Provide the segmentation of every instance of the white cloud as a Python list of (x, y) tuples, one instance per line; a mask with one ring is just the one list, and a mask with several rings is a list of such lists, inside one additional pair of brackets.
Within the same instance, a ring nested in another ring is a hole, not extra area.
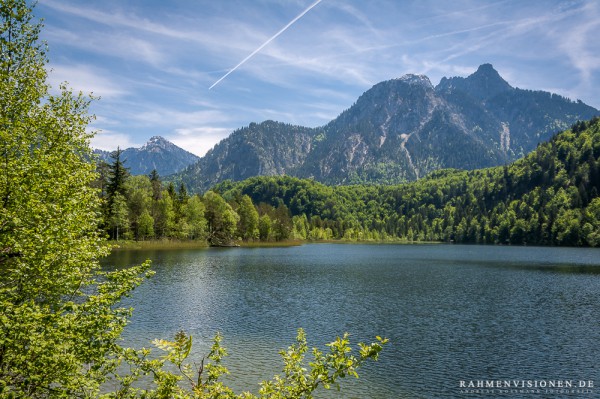
[(554, 38), (559, 42), (559, 47), (568, 57), (575, 68), (580, 72), (583, 83), (588, 84), (593, 73), (600, 68), (600, 57), (598, 53), (600, 46), (598, 46), (597, 36), (600, 28), (600, 14), (597, 3), (589, 3), (583, 10), (578, 20), (578, 24), (571, 29), (558, 31), (554, 32)]
[[(141, 125), (150, 127), (169, 140), (182, 148), (199, 156), (202, 156), (210, 149), (221, 140), (229, 135), (235, 129), (228, 127), (215, 127), (215, 124), (225, 125), (231, 123), (231, 117), (222, 111), (209, 109), (186, 112), (169, 109), (159, 108), (155, 108), (137, 114), (132, 116)], [(160, 130), (173, 132), (169, 134), (161, 134)]]
[(97, 149), (108, 151), (114, 151), (118, 146), (122, 149), (133, 147), (139, 147), (140, 144), (132, 141), (130, 135), (125, 134), (106, 130), (102, 130), (97, 132), (95, 136), (91, 140), (91, 147)]
[(412, 71), (409, 73), (424, 74), (429, 76), (433, 85), (436, 85), (441, 77), (451, 77), (458, 76), (465, 77), (476, 71), (478, 65), (463, 66), (455, 63), (447, 63), (423, 57), (413, 58), (406, 54), (402, 55), (402, 61), (406, 68), (406, 69)]
[(154, 22), (147, 18), (142, 18), (132, 13), (125, 13), (119, 10), (112, 12), (105, 12), (91, 7), (87, 7), (77, 1), (76, 6), (62, 2), (51, 0), (43, 0), (39, 3), (62, 13), (66, 13), (101, 24), (116, 27), (123, 27), (151, 33), (161, 36), (165, 36), (188, 41), (197, 41), (204, 42), (209, 40), (201, 32), (182, 29), (174, 29), (159, 23)]
[(131, 116), (135, 119), (145, 125), (158, 126), (174, 126), (180, 128), (185, 128), (196, 125), (208, 125), (219, 122), (228, 122), (231, 118), (223, 112), (218, 110), (202, 110), (186, 112), (157, 107)]
[(116, 57), (133, 62), (144, 62), (156, 68), (159, 68), (170, 60), (168, 56), (168, 46), (160, 42), (147, 37), (132, 35), (124, 32), (92, 30), (81, 32), (78, 36), (62, 28), (51, 26), (44, 30), (44, 38), (52, 43), (61, 43), (85, 52), (99, 54), (103, 56)]
[(67, 65), (61, 64), (50, 64), (51, 70), (48, 77), (49, 82), (56, 91), (62, 82), (68, 82), (67, 86), (75, 91), (80, 91), (86, 94), (93, 93), (94, 96), (99, 96), (103, 98), (109, 98), (120, 97), (128, 93), (125, 88), (115, 82), (108, 77), (104, 75), (104, 72), (88, 65), (80, 64)]
[(211, 149), (224, 138), (228, 137), (232, 130), (227, 128), (209, 127), (198, 127), (196, 128), (184, 128), (176, 129), (174, 135), (169, 135), (165, 138), (178, 146), (196, 155), (201, 156), (205, 155), (207, 151)]

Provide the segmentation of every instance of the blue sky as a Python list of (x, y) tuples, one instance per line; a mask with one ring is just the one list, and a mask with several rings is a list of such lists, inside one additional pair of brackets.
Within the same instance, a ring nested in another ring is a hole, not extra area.
[[(441, 0), (322, 0), (315, 5), (315, 0), (86, 0), (40, 0), (34, 11), (35, 15), (44, 19), (42, 38), (48, 42), (52, 85), (65, 81), (74, 89), (102, 97), (92, 105), (92, 112), (98, 117), (91, 127), (99, 132), (91, 143), (96, 148), (111, 149), (143, 145), (151, 136), (160, 135), (198, 155), (202, 155), (235, 129), (268, 119), (312, 127), (321, 126), (338, 115), (374, 84), (409, 73), (426, 74), (435, 86), (443, 76), (467, 76), (483, 63), (491, 63), (513, 87), (551, 91), (600, 108), (600, 2), (593, 0), (556, 1), (516, 0), (497, 1)], [(212, 85), (312, 5), (311, 9), (210, 90)]]

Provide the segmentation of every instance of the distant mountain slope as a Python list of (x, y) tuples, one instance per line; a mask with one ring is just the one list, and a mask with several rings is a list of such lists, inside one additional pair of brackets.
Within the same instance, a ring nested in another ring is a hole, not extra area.
[(197, 162), (184, 170), (177, 175), (188, 187), (192, 187), (197, 191), (205, 191), (217, 183), (227, 179), (238, 181), (254, 176), (265, 175), (283, 175), (288, 174), (298, 165), (303, 164), (308, 153), (318, 145), (319, 139), (318, 134), (320, 130), (270, 121), (266, 121), (259, 124), (253, 123), (246, 127), (234, 131), (230, 136), (219, 143)]
[(220, 143), (196, 164), (177, 176), (193, 190), (204, 191), (224, 179), (238, 180), (257, 175), (289, 175), (317, 180), (329, 184), (380, 183), (391, 184), (418, 179), (430, 172), (442, 168), (474, 169), (504, 164), (527, 154), (558, 131), (564, 130), (578, 120), (587, 120), (600, 114), (598, 110), (579, 101), (575, 102), (558, 95), (540, 91), (523, 90), (510, 86), (490, 64), (483, 64), (468, 78), (456, 77), (443, 79), (435, 88), (425, 75), (409, 75), (377, 84), (360, 96), (356, 103), (322, 128), (310, 129), (270, 121), (240, 129)]
[[(189, 165), (199, 160), (199, 157), (179, 147), (165, 139), (159, 136), (154, 136), (143, 146), (139, 148), (129, 148), (124, 150), (121, 159), (125, 161), (125, 166), (130, 168), (130, 173), (134, 175), (149, 174), (154, 168), (162, 176), (170, 175), (180, 171)], [(95, 150), (94, 152), (103, 160), (109, 163), (113, 161), (110, 157), (111, 152), (107, 151)]]

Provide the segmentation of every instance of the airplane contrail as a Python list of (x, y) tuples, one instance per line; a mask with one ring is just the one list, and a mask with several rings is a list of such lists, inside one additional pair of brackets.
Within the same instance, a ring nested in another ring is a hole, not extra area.
[(280, 35), (284, 32), (292, 25), (302, 17), (309, 11), (321, 2), (323, 0), (318, 0), (313, 3), (301, 13), (293, 19), (286, 25), (274, 35), (271, 37), (255, 50), (224, 75), (209, 87), (209, 91), (210, 90), (247, 61)]

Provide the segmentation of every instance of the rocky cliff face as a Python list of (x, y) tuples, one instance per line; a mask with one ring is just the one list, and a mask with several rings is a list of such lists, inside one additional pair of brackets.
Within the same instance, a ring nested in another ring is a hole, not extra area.
[[(159, 136), (154, 136), (143, 146), (139, 148), (129, 148), (123, 151), (122, 158), (125, 162), (125, 166), (130, 168), (130, 173), (135, 175), (148, 174), (154, 169), (162, 176), (170, 175), (180, 171), (189, 165), (199, 160), (199, 157), (186, 151), (165, 139)], [(113, 161), (110, 157), (111, 152), (96, 150), (95, 153), (103, 160), (109, 163)]]
[(455, 77), (448, 79), (444, 78), (436, 88), (437, 93), (457, 106), (467, 119), (477, 121), (482, 135), (493, 141), (495, 146), (506, 152), (510, 161), (521, 157), (536, 148), (538, 143), (547, 141), (556, 132), (566, 129), (578, 120), (587, 120), (598, 115), (600, 111), (579, 101), (572, 101), (559, 95), (541, 91), (524, 90), (511, 87), (490, 64), (484, 64), (472, 75), (466, 78)]
[(413, 180), (420, 177), (406, 145), (410, 138), (441, 104), (436, 97), (433, 87), (426, 76), (408, 75), (402, 78), (380, 83), (362, 95), (354, 105), (324, 127), (325, 139), (317, 149), (309, 154), (306, 163), (297, 169), (297, 175), (304, 177), (313, 177), (320, 181), (331, 183), (348, 183), (366, 181), (390, 181)]
[(490, 64), (483, 64), (474, 74), (464, 77), (443, 78), (435, 88), (426, 76), (410, 75), (379, 83), (367, 91), (348, 109), (322, 128), (311, 129), (269, 121), (238, 130), (220, 143), (196, 164), (186, 169), (180, 176), (192, 189), (203, 191), (223, 179), (239, 180), (256, 175), (288, 174), (308, 178), (331, 184), (371, 183), (396, 183), (417, 179), (436, 169), (445, 168), (474, 169), (502, 164), (520, 157), (534, 149), (539, 143), (548, 139), (556, 132), (567, 128), (578, 120), (586, 120), (600, 114), (595, 108), (547, 92), (523, 90), (511, 87)]
[(324, 128), (328, 140), (321, 148), (325, 150), (312, 152), (308, 157), (305, 165), (298, 169), (298, 175), (329, 183), (351, 183), (368, 182), (391, 183), (417, 179), (431, 171), (443, 167), (470, 168), (494, 165), (506, 161), (510, 156), (506, 152), (496, 150), (490, 133), (497, 126), (486, 126), (486, 132), (479, 125), (493, 125), (479, 114), (483, 112), (475, 101), (468, 101), (467, 108), (476, 116), (475, 120), (466, 116), (460, 105), (440, 94), (425, 76), (407, 75), (401, 78), (379, 83), (360, 97), (356, 103)]

